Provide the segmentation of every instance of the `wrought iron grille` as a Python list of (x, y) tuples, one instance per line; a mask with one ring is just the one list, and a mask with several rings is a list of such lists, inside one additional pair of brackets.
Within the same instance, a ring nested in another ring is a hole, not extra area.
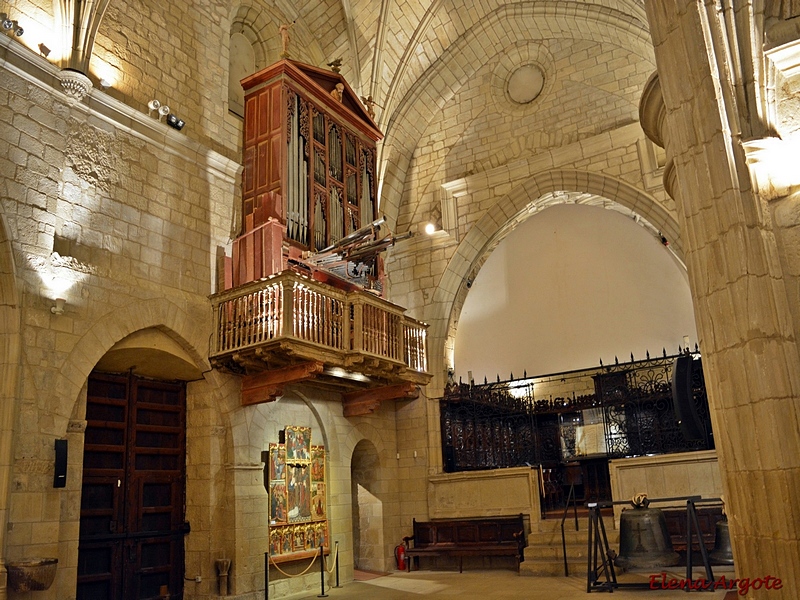
[(710, 449), (714, 447), (709, 410), (699, 355), (694, 355), (692, 374), (692, 403), (702, 434), (699, 439), (687, 439), (677, 419), (672, 388), (672, 372), (676, 355), (572, 372), (572, 376), (583, 372), (594, 379), (595, 393), (554, 398), (535, 398), (531, 379), (500, 381), (479, 385), (458, 383), (448, 386), (440, 404), (444, 470), (449, 472), (565, 462), (579, 457), (578, 438), (588, 424), (583, 421), (588, 416), (601, 421), (603, 451), (593, 455), (611, 458)]

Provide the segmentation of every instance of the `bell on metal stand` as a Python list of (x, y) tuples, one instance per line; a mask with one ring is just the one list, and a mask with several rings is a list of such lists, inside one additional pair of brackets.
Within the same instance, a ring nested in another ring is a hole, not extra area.
[(734, 564), (731, 541), (727, 518), (716, 522), (715, 539), (714, 549), (708, 554), (711, 561), (717, 564), (730, 565)]
[(673, 549), (664, 514), (661, 510), (648, 508), (649, 503), (646, 494), (637, 494), (632, 500), (633, 509), (622, 511), (620, 525), (620, 553), (613, 563), (618, 567), (625, 569), (650, 569), (677, 565), (679, 561), (679, 556)]

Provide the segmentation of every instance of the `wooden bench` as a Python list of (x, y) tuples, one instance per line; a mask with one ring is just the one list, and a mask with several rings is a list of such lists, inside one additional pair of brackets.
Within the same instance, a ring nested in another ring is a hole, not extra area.
[(520, 564), (524, 559), (524, 549), (527, 545), (527, 538), (522, 514), (511, 517), (489, 517), (458, 519), (446, 519), (423, 522), (413, 520), (413, 535), (404, 538), (407, 571), (412, 571), (411, 562), (415, 560), (419, 569), (419, 557), (459, 557), (459, 572), (463, 572), (463, 556), (511, 556), (516, 558), (517, 572)]

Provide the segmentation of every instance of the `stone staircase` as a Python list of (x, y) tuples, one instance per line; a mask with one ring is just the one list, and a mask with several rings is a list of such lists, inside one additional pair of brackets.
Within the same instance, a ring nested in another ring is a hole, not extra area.
[[(520, 575), (525, 576), (554, 577), (564, 577), (564, 565), (560, 523), (560, 519), (549, 519), (539, 522), (538, 531), (532, 531), (528, 538), (528, 546), (524, 550), (525, 560), (520, 566)], [(565, 535), (568, 567), (570, 576), (577, 575), (586, 576), (587, 570), (588, 519), (584, 517), (579, 520), (579, 531), (575, 531), (573, 520), (568, 519), (565, 523)], [(619, 550), (619, 532), (614, 527), (613, 518), (603, 518), (611, 550)]]

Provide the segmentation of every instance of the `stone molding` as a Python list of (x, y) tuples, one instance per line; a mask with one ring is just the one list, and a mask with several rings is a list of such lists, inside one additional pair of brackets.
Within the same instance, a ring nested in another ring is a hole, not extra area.
[[(42, 89), (63, 97), (73, 110), (104, 120), (116, 128), (192, 163), (233, 185), (242, 169), (242, 165), (229, 159), (144, 113), (115, 99), (104, 92), (91, 87), (91, 80), (76, 71), (63, 71), (23, 45), (7, 36), (0, 35), (0, 69), (8, 70), (28, 82)], [(90, 85), (83, 97), (78, 97), (81, 85), (85, 85), (87, 80)], [(75, 78), (75, 74), (86, 80)]]

